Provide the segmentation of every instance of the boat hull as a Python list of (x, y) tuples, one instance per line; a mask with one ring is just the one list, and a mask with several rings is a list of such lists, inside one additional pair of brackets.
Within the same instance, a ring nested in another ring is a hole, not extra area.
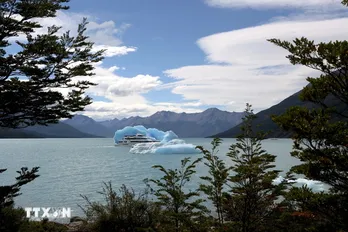
[(133, 142), (121, 143), (116, 143), (113, 145), (118, 146), (132, 146), (136, 144), (143, 143), (157, 143), (161, 141), (149, 141), (135, 142), (131, 141)]
[(139, 143), (154, 143), (159, 142), (159, 141), (152, 139), (154, 138), (149, 138), (142, 134), (137, 134), (135, 135), (128, 135), (124, 136), (122, 140), (115, 143), (115, 146), (132, 146)]

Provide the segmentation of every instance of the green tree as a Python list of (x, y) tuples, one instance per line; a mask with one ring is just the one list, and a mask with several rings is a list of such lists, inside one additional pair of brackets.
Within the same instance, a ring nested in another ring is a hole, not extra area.
[[(86, 89), (94, 83), (87, 81), (73, 81), (76, 76), (92, 76), (93, 64), (101, 60), (103, 51), (92, 52), (93, 43), (88, 41), (88, 37), (85, 34), (87, 22), (85, 18), (79, 26), (76, 37), (72, 37), (69, 32), (58, 35), (61, 28), (53, 25), (47, 29), (46, 34), (35, 35), (36, 30), (43, 27), (36, 21), (49, 17), (55, 17), (58, 10), (67, 10), (68, 6), (62, 5), (70, 0), (40, 0), (36, 1), (18, 0), (2, 0), (0, 4), (0, 119), (0, 127), (18, 128), (37, 124), (46, 125), (50, 123), (56, 123), (62, 118), (72, 118), (72, 112), (82, 111), (86, 105), (91, 104), (91, 99), (84, 95)], [(17, 36), (24, 36), (27, 41), (11, 43)], [(8, 53), (10, 46), (20, 50), (14, 54)], [(69, 93), (65, 97), (58, 89), (68, 89)]]
[[(73, 112), (82, 111), (86, 105), (91, 104), (91, 98), (84, 96), (86, 89), (94, 84), (88, 81), (82, 81), (76, 82), (73, 78), (79, 76), (88, 76), (93, 75), (93, 64), (101, 60), (103, 51), (93, 52), (93, 45), (85, 34), (87, 22), (85, 18), (78, 27), (77, 35), (73, 38), (68, 31), (59, 36), (61, 28), (53, 25), (43, 34), (36, 35), (37, 29), (43, 28), (38, 21), (48, 17), (55, 17), (58, 10), (66, 10), (70, 7), (63, 5), (70, 0), (1, 0), (0, 6), (0, 127), (19, 128), (30, 126), (37, 124), (44, 125), (51, 123), (56, 123), (62, 118), (71, 118)], [(18, 211), (13, 208), (13, 198), (19, 195), (20, 187), (37, 178), (38, 167), (30, 171), (23, 167), (15, 185), (0, 186), (0, 231), (17, 231), (24, 216), (23, 212)], [(58, 89), (67, 89), (69, 93), (65, 97)], [(22, 36), (23, 40), (19, 41), (17, 36)], [(12, 50), (18, 51), (15, 53), (8, 53)], [(0, 174), (6, 170), (1, 168)]]
[(228, 180), (229, 189), (224, 206), (224, 211), (226, 220), (230, 221), (233, 229), (232, 231), (251, 232), (268, 231), (272, 224), (272, 215), (273, 211), (277, 206), (276, 202), (283, 194), (286, 186), (285, 182), (278, 184), (274, 183), (274, 179), (278, 177), (280, 171), (275, 169), (274, 163), (276, 156), (270, 154), (263, 150), (261, 143), (265, 135), (261, 133), (254, 134), (252, 127), (252, 122), (256, 117), (253, 113), (251, 105), (247, 104), (246, 109), (246, 115), (243, 119), (243, 122), (241, 127), (242, 133), (237, 139), (237, 143), (231, 146), (228, 155), (234, 163), (231, 169), (231, 174)]
[(282, 201), (281, 205), (284, 211), (279, 214), (279, 218), (276, 219), (274, 225), (274, 231), (286, 231), (290, 232), (297, 231), (299, 232), (304, 231), (317, 231), (326, 232), (339, 231), (339, 228), (336, 222), (335, 207), (343, 202), (338, 201), (334, 195), (324, 192), (314, 192), (306, 186), (300, 187), (292, 187), (286, 195), (284, 201)]
[(212, 142), (212, 151), (206, 150), (201, 146), (197, 146), (197, 150), (198, 149), (203, 153), (203, 157), (204, 163), (209, 169), (208, 174), (210, 175), (206, 176), (200, 177), (201, 179), (206, 181), (206, 183), (200, 185), (200, 190), (207, 195), (209, 200), (211, 200), (216, 210), (218, 224), (220, 228), (224, 222), (223, 208), (224, 198), (224, 186), (226, 185), (229, 174), (230, 169), (226, 167), (225, 162), (218, 157), (217, 154), (219, 152), (218, 148), (222, 140), (218, 138), (214, 138)]
[(199, 191), (192, 191), (186, 192), (184, 188), (186, 184), (190, 181), (192, 177), (196, 172), (196, 164), (202, 160), (200, 159), (190, 162), (190, 158), (186, 158), (181, 161), (181, 169), (166, 169), (159, 164), (152, 167), (159, 170), (164, 174), (162, 178), (158, 179), (145, 180), (149, 184), (153, 183), (155, 185), (153, 190), (154, 194), (157, 198), (157, 203), (161, 206), (164, 211), (165, 220), (161, 223), (165, 226), (165, 231), (173, 231), (177, 232), (190, 231), (204, 231), (201, 226), (197, 221), (201, 220), (204, 215), (207, 211), (206, 207), (201, 204), (205, 201), (203, 199), (199, 199)]
[[(348, 113), (348, 41), (333, 41), (326, 43), (318, 43), (302, 37), (294, 40), (293, 42), (283, 41), (276, 39), (270, 39), (271, 42), (291, 52), (287, 57), (293, 65), (303, 65), (321, 72), (321, 75), (317, 78), (307, 77), (309, 83), (303, 90), (300, 96), (301, 100), (314, 103), (317, 107), (310, 109), (299, 107), (293, 107), (289, 109), (282, 115), (273, 117), (273, 119), (282, 129), (293, 132), (294, 144), (294, 148), (291, 155), (301, 160), (302, 164), (292, 167), (294, 173), (303, 175), (310, 179), (321, 181), (329, 186), (331, 197), (322, 197), (320, 201), (313, 209), (313, 213), (322, 217), (326, 214), (327, 219), (332, 224), (336, 225), (336, 231), (340, 229), (346, 231), (348, 228), (348, 158), (348, 127), (347, 123)], [(348, 1), (342, 1), (343, 4), (347, 5)]]
[(283, 129), (292, 131), (294, 140), (294, 150), (291, 154), (305, 163), (292, 168), (296, 173), (303, 174), (309, 178), (321, 181), (332, 186), (334, 190), (347, 192), (348, 188), (348, 164), (347, 153), (348, 149), (346, 145), (348, 144), (347, 116), (348, 95), (347, 97), (348, 83), (347, 67), (348, 55), (348, 41), (323, 43), (317, 44), (304, 38), (294, 40), (294, 44), (277, 40), (271, 40), (272, 42), (289, 50), (291, 54), (288, 57), (293, 64), (302, 64), (315, 69), (321, 70), (323, 74), (318, 78), (306, 78), (310, 84), (305, 87), (300, 96), (303, 101), (307, 101), (315, 103), (319, 106), (313, 109), (309, 109), (302, 107), (293, 107), (287, 110), (285, 114), (273, 117), (274, 121), (278, 123)]
[[(25, 215), (24, 211), (20, 210), (13, 210), (14, 204), (14, 197), (20, 196), (20, 188), (24, 185), (32, 181), (39, 176), (37, 173), (39, 168), (36, 167), (30, 170), (26, 169), (28, 168), (23, 168), (19, 171), (16, 172), (20, 175), (16, 179), (16, 183), (12, 184), (13, 185), (0, 186), (0, 231), (5, 232), (15, 232), (20, 228), (21, 224), (25, 219)], [(6, 172), (6, 169), (0, 169), (0, 173)]]

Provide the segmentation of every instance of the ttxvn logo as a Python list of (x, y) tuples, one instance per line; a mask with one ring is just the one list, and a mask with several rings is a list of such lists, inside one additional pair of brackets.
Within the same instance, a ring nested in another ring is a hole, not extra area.
[(30, 208), (32, 207), (26, 207), (25, 209), (27, 218), (33, 218), (31, 217), (38, 218), (71, 218), (71, 209), (69, 208), (54, 208), (50, 207), (46, 208), (40, 207), (36, 207)]

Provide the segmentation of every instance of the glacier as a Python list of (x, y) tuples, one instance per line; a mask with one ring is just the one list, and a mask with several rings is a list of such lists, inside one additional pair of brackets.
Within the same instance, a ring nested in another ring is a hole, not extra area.
[(147, 143), (140, 143), (133, 145), (131, 149), (130, 148), (130, 153), (139, 154), (150, 154), (148, 153), (155, 154), (197, 154), (201, 152), (195, 148), (197, 147), (192, 144), (186, 144), (186, 142), (178, 137), (172, 130), (164, 132), (155, 128), (147, 128), (142, 125), (138, 125), (136, 126), (128, 126), (115, 132), (114, 138), (115, 144), (122, 140), (125, 135), (132, 135), (141, 134), (146, 136), (154, 140), (160, 141), (161, 142)]

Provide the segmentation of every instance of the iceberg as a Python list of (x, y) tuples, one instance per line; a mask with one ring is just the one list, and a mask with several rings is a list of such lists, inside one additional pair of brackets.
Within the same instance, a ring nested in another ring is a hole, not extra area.
[(164, 132), (155, 128), (147, 128), (141, 125), (137, 126), (128, 126), (122, 129), (115, 132), (114, 139), (115, 143), (122, 141), (125, 136), (140, 134), (145, 136), (155, 141), (159, 141), (160, 142), (142, 143), (138, 143), (132, 146), (129, 153), (140, 154), (150, 154), (148, 153), (155, 154), (197, 154), (201, 152), (195, 148), (197, 147), (192, 144), (186, 144), (186, 142), (178, 137), (172, 130)]
[[(290, 182), (288, 183), (293, 183), (293, 185), (297, 187), (306, 186), (311, 189), (315, 192), (319, 192), (324, 191), (328, 189), (328, 186), (325, 186), (325, 184), (319, 181), (312, 180), (303, 178), (298, 178), (294, 180), (286, 180)], [(277, 178), (273, 180), (273, 184), (280, 184), (283, 180), (284, 182), (285, 178), (281, 176), (278, 176)]]

